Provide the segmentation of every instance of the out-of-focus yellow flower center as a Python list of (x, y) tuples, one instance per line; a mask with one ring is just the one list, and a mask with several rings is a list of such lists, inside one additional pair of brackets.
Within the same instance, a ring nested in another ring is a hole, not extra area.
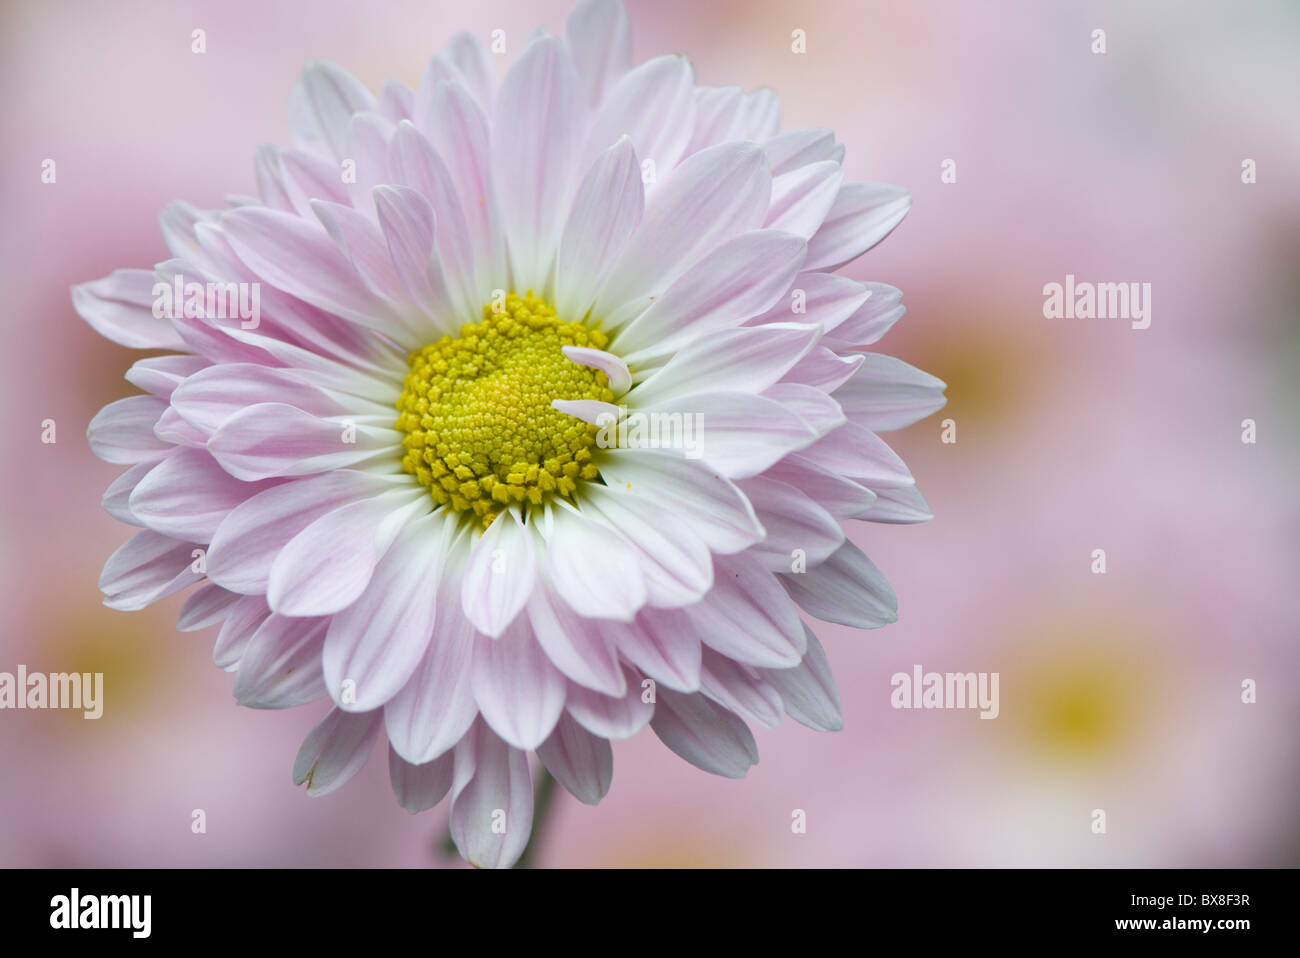
[(398, 407), (397, 429), (404, 433), (404, 469), (424, 485), (439, 504), (477, 515), (485, 528), (504, 506), (512, 502), (540, 505), (550, 493), (571, 497), (580, 479), (594, 480), (600, 475), (592, 457), (597, 428), (551, 408), (552, 399), (614, 401), (605, 373), (570, 361), (561, 350), (566, 345), (604, 349), (608, 338), (598, 330), (559, 319), (550, 305), (530, 292), (523, 298), (511, 292), (503, 301), (484, 305), (482, 322), (464, 324), (458, 337), (444, 336), (437, 342), (412, 352)]

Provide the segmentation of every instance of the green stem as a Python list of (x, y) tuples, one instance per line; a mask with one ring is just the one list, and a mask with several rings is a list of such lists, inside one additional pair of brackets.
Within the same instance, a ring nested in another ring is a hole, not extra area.
[(514, 868), (533, 868), (533, 860), (555, 796), (557, 783), (553, 776), (542, 766), (534, 795), (534, 810), (531, 834), (528, 842)]

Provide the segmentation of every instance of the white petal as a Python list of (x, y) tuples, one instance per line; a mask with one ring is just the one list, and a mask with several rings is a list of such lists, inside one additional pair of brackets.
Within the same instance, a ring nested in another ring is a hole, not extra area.
[(456, 748), (450, 832), (461, 855), (474, 866), (482, 868), (509, 868), (522, 855), (531, 834), (533, 807), (532, 787), (526, 754), (508, 745), (480, 721)]
[(550, 735), (564, 707), (566, 682), (561, 673), (556, 670), (532, 633), (526, 620), (521, 619), (494, 640), (481, 635), (476, 639), (471, 666), (471, 677), (475, 698), (483, 718), (497, 734), (514, 747), (526, 750), (533, 750)]
[(500, 636), (523, 608), (533, 590), (536, 578), (536, 558), (532, 534), (525, 528), (516, 510), (508, 509), (502, 511), (473, 545), (465, 570), (461, 593), (464, 613), (478, 630), (491, 637)]
[(821, 334), (819, 326), (788, 323), (730, 329), (704, 335), (690, 343), (676, 353), (668, 363), (636, 387), (630, 398), (641, 409), (665, 400), (681, 398), (703, 392), (760, 392), (778, 381), (814, 344)]
[(738, 552), (761, 539), (764, 533), (747, 499), (729, 479), (698, 461), (684, 460), (670, 453), (647, 449), (610, 449), (601, 466), (607, 486), (620, 496), (631, 495), (642, 497), (665, 515), (674, 515), (717, 554)]
[(458, 523), (440, 510), (407, 523), (377, 565), (369, 586), (357, 601), (332, 617), (323, 653), (323, 671), (329, 693), (341, 709), (354, 712), (369, 711), (386, 703), (408, 682), (430, 644), (436, 613), (436, 584), (441, 577), (450, 541)]

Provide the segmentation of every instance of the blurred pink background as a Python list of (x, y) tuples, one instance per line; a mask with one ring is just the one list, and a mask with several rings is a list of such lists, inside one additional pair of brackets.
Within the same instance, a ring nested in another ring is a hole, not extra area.
[[(1300, 182), (1300, 8), (1280, 1), (1119, 3), (630, 0), (637, 56), (685, 52), (703, 84), (773, 87), (782, 97), (783, 129), (827, 125), (846, 146), (849, 178), (903, 184), (915, 197), (908, 220), (847, 273), (900, 286), (910, 313), (880, 346), (950, 383), (945, 411), (889, 439), (911, 466), (937, 517), (924, 527), (856, 525), (851, 533), (895, 584), (901, 621), (875, 633), (819, 625), (844, 700), (845, 730), (821, 735), (792, 722), (757, 734), (762, 759), (745, 781), (718, 780), (680, 761), (648, 731), (616, 747), (613, 791), (595, 810), (560, 795), (538, 856), (540, 865), (1292, 865), (1300, 863), (1300, 712), (1297, 614)], [(285, 103), (295, 75), (310, 58), (334, 59), (375, 89), (390, 75), (415, 84), (427, 59), (456, 31), (506, 29), (510, 61), (537, 26), (560, 32), (568, 2), (221, 2), (7, 2), (0, 16), (2, 279), (4, 298), (2, 477), (0, 671), (104, 671), (107, 692), (101, 721), (66, 712), (0, 711), (0, 865), (460, 865), (439, 855), (447, 806), (412, 818), (394, 803), (382, 752), (343, 790), (312, 800), (291, 785), (292, 758), (325, 705), (266, 715), (234, 706), (230, 676), (211, 665), (211, 633), (176, 633), (179, 596), (141, 614), (102, 608), (97, 573), (129, 530), (100, 510), (100, 495), (119, 470), (90, 456), (84, 427), (101, 405), (135, 391), (121, 377), (136, 354), (103, 341), (72, 313), (68, 285), (165, 258), (156, 215), (173, 198), (215, 208), (228, 193), (254, 193), (252, 155), (258, 144), (286, 141)], [(1001, 672), (1001, 716), (890, 708), (890, 675), (919, 663), (928, 670)], [(1086, 281), (1152, 283), (1152, 327), (1134, 331), (1125, 320), (1045, 320), (1042, 287), (1069, 272)], [(207, 53), (190, 53), (192, 29), (207, 31)], [(58, 443), (41, 444), (41, 421), (56, 420)], [(1107, 834), (1091, 833), (1092, 809), (1106, 809)], [(940, 442), (941, 420), (956, 420), (957, 443)], [(57, 183), (40, 182), (43, 159), (57, 160)], [(792, 30), (807, 31), (807, 54), (791, 53)], [(1092, 574), (1092, 551), (1106, 549), (1108, 573)], [(1242, 680), (1257, 681), (1258, 702), (1241, 703)], [(207, 812), (207, 834), (190, 833), (195, 808)], [(1240, 441), (1244, 418), (1257, 421), (1258, 442)], [(1106, 30), (1107, 53), (1091, 53), (1093, 30)], [(791, 832), (793, 810), (807, 812), (807, 834)], [(956, 160), (957, 182), (940, 182), (943, 160)], [(1258, 183), (1241, 182), (1244, 159), (1256, 161)]]

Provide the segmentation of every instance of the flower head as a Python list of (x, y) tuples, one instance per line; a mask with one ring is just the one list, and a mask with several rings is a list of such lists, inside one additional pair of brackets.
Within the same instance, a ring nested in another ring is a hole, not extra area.
[(895, 597), (881, 573), (841, 531), (842, 518), (908, 523), (930, 518), (908, 470), (876, 433), (908, 425), (943, 406), (943, 383), (899, 361), (868, 350), (904, 312), (897, 289), (835, 275), (902, 220), (909, 196), (895, 187), (843, 182), (842, 149), (826, 129), (781, 132), (773, 94), (697, 86), (686, 58), (666, 55), (634, 66), (621, 4), (583, 0), (569, 19), (565, 39), (537, 36), (496, 86), (493, 59), (475, 39), (462, 35), (433, 59), (415, 91), (391, 80), (377, 98), (336, 65), (308, 66), (289, 100), (294, 146), (257, 153), (258, 198), (235, 198), (225, 211), (173, 204), (161, 219), (171, 258), (151, 270), (124, 270), (72, 290), (78, 313), (114, 342), (173, 353), (136, 362), (126, 377), (145, 392), (106, 406), (88, 430), (96, 454), (128, 468), (104, 495), (108, 512), (142, 529), (109, 559), (100, 582), (109, 606), (132, 611), (193, 585), (178, 623), (185, 631), (220, 624), (214, 655), (243, 705), (277, 709), (329, 698), (333, 707), (303, 743), (293, 773), (315, 795), (340, 787), (386, 736), (393, 786), (403, 807), (420, 812), (451, 794), (451, 832), (462, 854), (476, 865), (511, 865), (525, 849), (532, 820), (529, 751), (578, 799), (595, 804), (611, 786), (611, 742), (650, 726), (671, 749), (706, 771), (739, 778), (758, 757), (749, 723), (776, 725), (783, 712), (818, 730), (840, 727), (839, 703), (824, 652), (798, 614), (869, 629), (895, 620)]

